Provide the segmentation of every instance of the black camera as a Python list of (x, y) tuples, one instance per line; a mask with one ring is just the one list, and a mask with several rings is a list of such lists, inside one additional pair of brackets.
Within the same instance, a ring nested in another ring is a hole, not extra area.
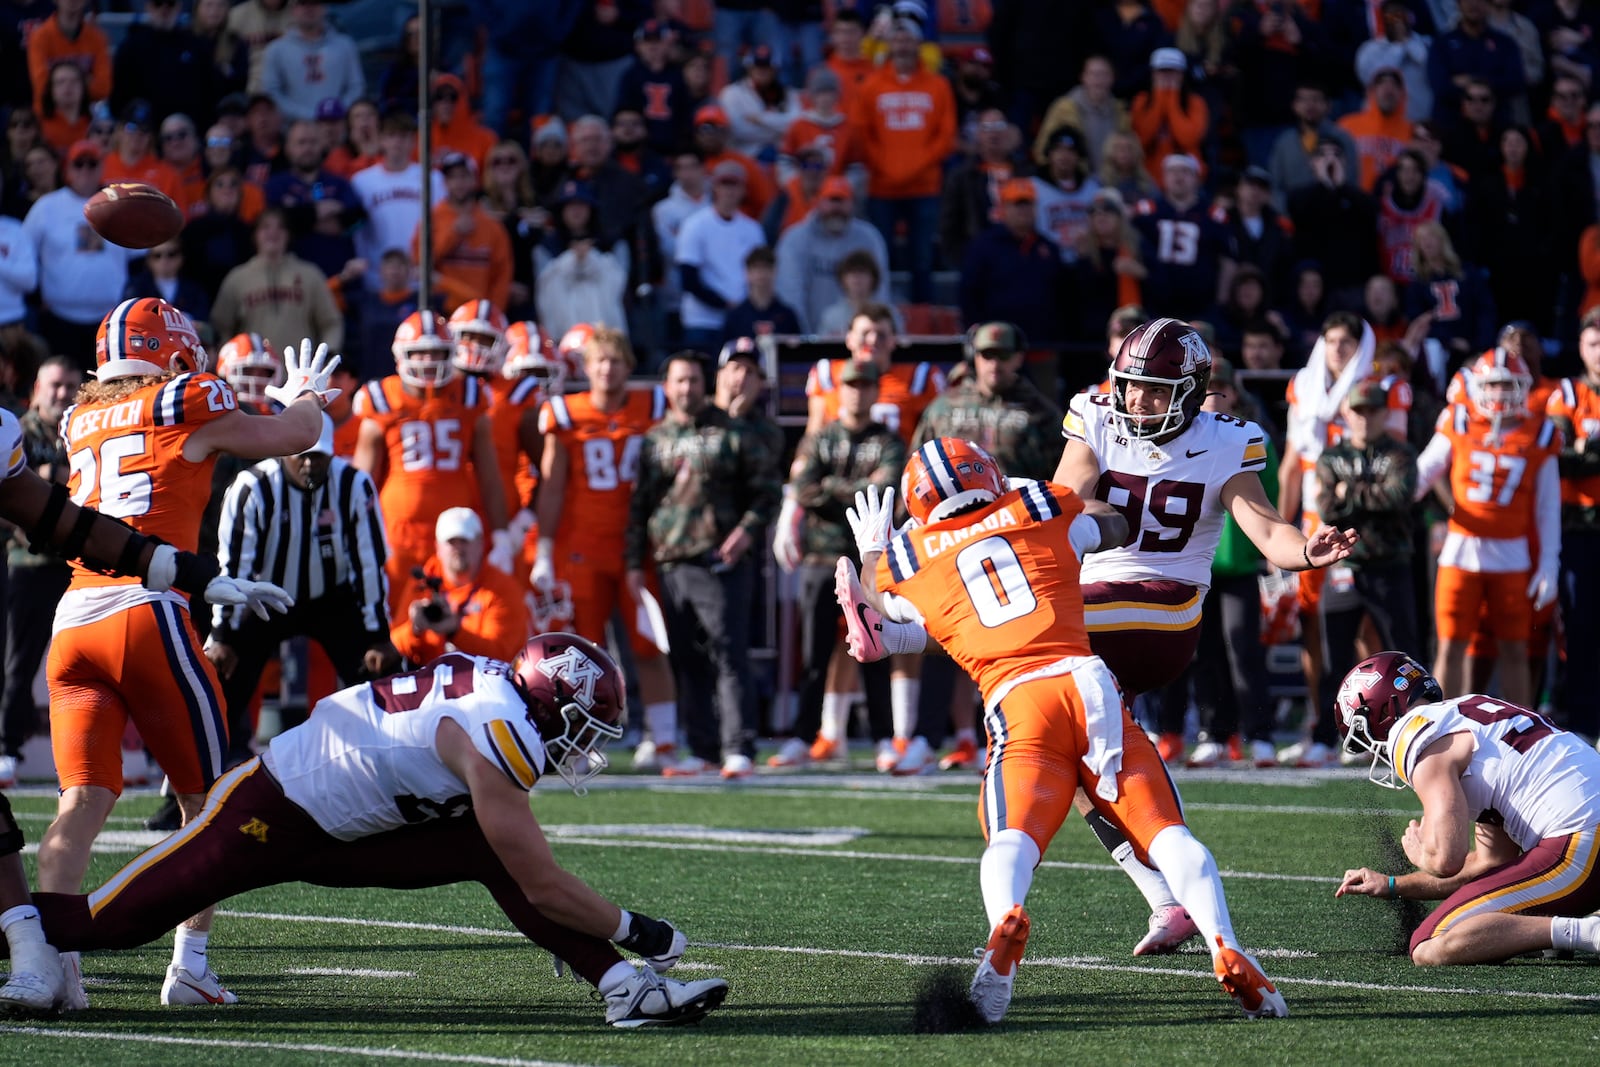
[(442, 587), (442, 580), (439, 576), (428, 576), (422, 567), (412, 567), (412, 576), (434, 595), (422, 610), (422, 616), (429, 624), (435, 624), (443, 621), (446, 615), (446, 608), (438, 600)]

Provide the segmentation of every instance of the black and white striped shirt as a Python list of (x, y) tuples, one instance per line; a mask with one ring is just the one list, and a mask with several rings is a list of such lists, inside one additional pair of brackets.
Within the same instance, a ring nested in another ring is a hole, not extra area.
[[(388, 581), (384, 569), (388, 549), (381, 510), (372, 478), (337, 455), (331, 461), (327, 483), (314, 492), (303, 491), (287, 478), (282, 459), (267, 459), (239, 473), (227, 491), (220, 518), (218, 557), (224, 574), (241, 579), (272, 582), (289, 591), (299, 607), (348, 585), (361, 611), (361, 625), (368, 634), (387, 634)], [(221, 634), (236, 630), (246, 617), (245, 606), (213, 606), (213, 628)]]

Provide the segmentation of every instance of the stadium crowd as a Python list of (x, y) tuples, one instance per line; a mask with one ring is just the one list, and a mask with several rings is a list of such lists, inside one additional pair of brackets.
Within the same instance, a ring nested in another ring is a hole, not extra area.
[[(341, 680), (450, 651), (501, 655), (555, 624), (629, 649), (644, 729), (634, 767), (746, 777), (779, 695), (751, 672), (747, 609), (770, 563), (799, 577), (798, 724), (770, 763), (781, 768), (839, 757), (861, 691), (878, 768), (901, 773), (983, 765), (972, 687), (949, 663), (906, 654), (859, 671), (844, 653), (829, 571), (853, 546), (844, 511), (860, 487), (897, 485), (908, 453), (939, 435), (976, 439), (1015, 477), (1051, 478), (1071, 398), (1113, 389), (1106, 368), (1136, 325), (1167, 316), (1193, 323), (1211, 350), (1210, 407), (1260, 424), (1268, 437), (1267, 492), (1309, 534), (1322, 517), (1363, 533), (1350, 561), (1285, 582), (1246, 537), (1225, 538), (1205, 601), (1209, 650), (1182, 679), (1142, 698), (1167, 760), (1322, 766), (1338, 759), (1332, 692), (1360, 651), (1393, 646), (1436, 659), (1447, 694), (1487, 685), (1596, 737), (1594, 620), (1600, 529), (1600, 169), (1600, 8), (1587, 0), (1090, 0), (489, 3), (449, 6), (431, 68), (431, 159), (419, 159), (417, 18), (404, 18), (394, 50), (365, 56), (337, 26), (340, 9), (307, 0), (145, 0), (113, 46), (86, 0), (6, 4), (0, 26), (6, 137), (0, 144), (0, 401), (23, 418), (34, 468), (81, 489), (56, 433), (75, 386), (94, 370), (101, 322), (124, 299), (159, 298), (188, 312), (243, 406), (277, 411), (260, 386), (284, 375), (278, 352), (308, 337), (343, 355), (329, 438), (307, 453), (346, 459), (334, 487), (383, 516), (377, 563), (309, 516), (296, 569), (215, 531), (242, 529), (248, 464), (219, 462), (204, 543), (267, 581), (348, 583), (363, 647), (340, 649)], [(13, 537), (1, 785), (45, 720), (26, 685), (45, 653), (43, 604), (67, 570)], [(83, 202), (109, 181), (145, 181), (172, 196), (189, 219), (180, 237), (143, 252), (111, 246), (83, 223)], [(772, 336), (836, 339), (806, 378), (808, 421), (797, 447), (772, 417)], [(1301, 640), (1308, 698), (1305, 739), (1278, 753), (1261, 645)], [(897, 337), (964, 333), (964, 358), (948, 366), (898, 360)], [(240, 654), (220, 608), (206, 657), (227, 677)], [(387, 621), (372, 614), (376, 567), (388, 573)], [(230, 686), (228, 719), (249, 729), (249, 698)], [(333, 668), (313, 657), (311, 694), (332, 689)], [(1200, 745), (1185, 751), (1190, 702), (1200, 707)], [(431, 262), (418, 266), (422, 213), (431, 219)]]

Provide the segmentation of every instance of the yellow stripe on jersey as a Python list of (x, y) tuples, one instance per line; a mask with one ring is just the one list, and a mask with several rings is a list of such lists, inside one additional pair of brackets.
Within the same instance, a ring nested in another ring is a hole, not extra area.
[(523, 789), (531, 790), (537, 780), (537, 774), (524, 752), (523, 747), (506, 721), (497, 719), (488, 724), (488, 736), (500, 759), (502, 766)]
[(1409, 755), (1409, 747), (1426, 726), (1433, 721), (1423, 716), (1413, 716), (1401, 725), (1398, 733), (1393, 736), (1391, 742), (1392, 761), (1399, 779), (1406, 784), (1410, 784), (1406, 772), (1406, 761)]
[(125, 866), (101, 887), (89, 894), (86, 901), (91, 915), (95, 915), (118, 895), (136, 875), (157, 865), (210, 824), (220, 812), (229, 795), (259, 766), (260, 760), (256, 757), (227, 773), (212, 786), (199, 817), (139, 855)]
[(10, 457), (5, 474), (8, 478), (17, 475), (26, 465), (26, 455), (20, 442)]
[(1263, 442), (1253, 442), (1247, 445), (1243, 455), (1242, 463), (1247, 463), (1263, 461), (1267, 458), (1267, 453)]
[(1062, 419), (1062, 429), (1063, 435), (1081, 438), (1085, 436), (1085, 428), (1081, 418), (1074, 412), (1069, 410)]

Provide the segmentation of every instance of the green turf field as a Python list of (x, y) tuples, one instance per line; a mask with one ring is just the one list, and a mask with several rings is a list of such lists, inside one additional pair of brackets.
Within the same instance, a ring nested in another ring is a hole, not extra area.
[[(1416, 810), (1413, 795), (1382, 790), (1347, 772), (1192, 772), (1178, 775), (1194, 829), (1218, 857), (1240, 939), (1282, 988), (1292, 1018), (1248, 1023), (1221, 991), (1199, 946), (1173, 957), (1133, 960), (1129, 949), (1145, 930), (1145, 905), (1076, 818), (1055, 842), (1028, 898), (1034, 927), (1008, 1019), (986, 1032), (925, 1035), (912, 1027), (917, 988), (948, 967), (964, 987), (987, 932), (977, 886), (976, 780), (966, 775), (896, 781), (876, 776), (768, 775), (727, 786), (613, 776), (580, 800), (555, 783), (538, 788), (533, 802), (561, 861), (618, 902), (676, 922), (692, 939), (681, 976), (724, 975), (732, 988), (725, 1007), (696, 1028), (624, 1033), (603, 1025), (603, 1006), (587, 987), (554, 978), (548, 957), (518, 938), (476, 886), (407, 893), (278, 886), (226, 902), (213, 939), (212, 963), (242, 1002), (232, 1009), (162, 1009), (157, 1001), (171, 936), (142, 950), (85, 957), (92, 1009), (50, 1021), (0, 1021), (0, 1064), (352, 1064), (402, 1061), (488, 1064), (1329, 1063), (1352, 1064), (1592, 1064), (1600, 1060), (1600, 968), (1592, 958), (1420, 971), (1404, 957), (1400, 906), (1364, 898), (1334, 900), (1332, 890), (1346, 866), (1382, 865), (1394, 834)], [(124, 801), (89, 875), (98, 885), (138, 846), (138, 820), (157, 803), (147, 794)], [(11, 795), (31, 841), (47, 826), (52, 795), (38, 788)]]

